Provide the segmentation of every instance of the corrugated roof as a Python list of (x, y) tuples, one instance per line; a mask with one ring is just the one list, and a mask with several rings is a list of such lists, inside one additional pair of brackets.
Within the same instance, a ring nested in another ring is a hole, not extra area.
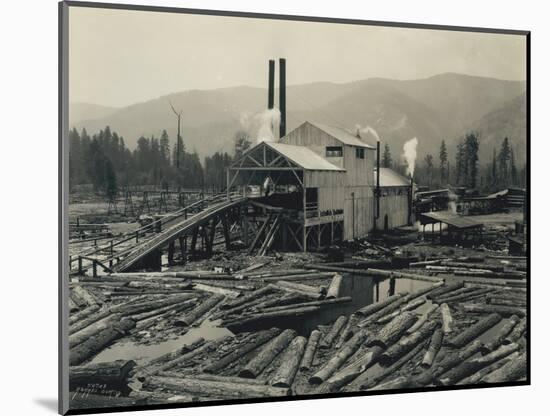
[(345, 172), (345, 170), (331, 163), (307, 147), (274, 142), (263, 142), (268, 146), (299, 166), (307, 170), (342, 171), (340, 172)]
[(339, 127), (331, 126), (326, 125), (314, 122), (306, 121), (310, 124), (325, 132), (344, 144), (372, 149), (376, 148), (364, 142), (357, 137), (353, 134), (346, 130)]
[[(381, 167), (380, 169), (381, 173), (380, 180), (380, 187), (395, 187), (410, 186), (410, 180), (389, 168), (385, 168)], [(377, 177), (377, 171), (375, 168), (374, 173), (374, 183), (376, 183)]]
[(434, 222), (441, 222), (453, 227), (463, 229), (470, 228), (481, 227), (483, 224), (453, 213), (449, 211), (438, 211), (434, 212), (422, 213), (421, 216), (430, 219), (429, 223)]

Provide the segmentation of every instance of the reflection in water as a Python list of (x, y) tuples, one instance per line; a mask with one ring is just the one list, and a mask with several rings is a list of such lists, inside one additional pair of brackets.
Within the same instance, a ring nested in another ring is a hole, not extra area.
[(129, 339), (124, 339), (99, 353), (92, 361), (92, 363), (109, 362), (120, 359), (133, 360), (139, 365), (189, 344), (201, 337), (208, 341), (218, 339), (228, 335), (232, 335), (230, 331), (216, 326), (217, 322), (212, 322), (206, 319), (199, 328), (191, 328), (184, 334), (159, 343), (146, 345), (140, 343), (138, 344)]

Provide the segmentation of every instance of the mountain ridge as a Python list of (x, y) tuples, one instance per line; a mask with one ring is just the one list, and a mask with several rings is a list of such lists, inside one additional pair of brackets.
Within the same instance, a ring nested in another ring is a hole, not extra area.
[[(382, 140), (389, 143), (395, 160), (404, 142), (412, 137), (419, 138), (419, 157), (431, 152), (436, 157), (442, 139), (446, 140), (451, 152), (458, 138), (470, 129), (481, 128), (490, 138), (492, 144), (499, 135), (499, 124), (483, 117), (498, 111), (523, 93), (526, 87), (525, 81), (511, 81), (452, 73), (445, 73), (418, 80), (394, 80), (383, 78), (371, 78), (344, 83), (320, 82), (287, 86), (287, 132), (307, 120), (332, 124), (353, 131), (356, 127), (368, 125), (377, 130)], [(168, 94), (150, 100), (113, 110), (109, 113), (92, 119), (73, 121), (72, 106), (70, 111), (71, 127), (86, 128), (91, 135), (107, 125), (124, 137), (129, 148), (133, 149), (140, 135), (159, 137), (163, 128), (167, 130), (173, 144), (176, 133), (176, 120), (169, 103), (182, 110), (182, 135), (188, 150), (196, 149), (202, 157), (218, 151), (232, 151), (232, 139), (237, 130), (248, 129), (253, 137), (260, 122), (258, 115), (266, 108), (267, 94), (266, 89), (247, 85), (209, 90), (190, 90)], [(521, 119), (511, 123), (517, 128), (505, 130), (520, 133)], [(518, 117), (509, 110), (503, 110), (510, 117)], [(522, 143), (525, 139), (519, 138), (517, 143)]]

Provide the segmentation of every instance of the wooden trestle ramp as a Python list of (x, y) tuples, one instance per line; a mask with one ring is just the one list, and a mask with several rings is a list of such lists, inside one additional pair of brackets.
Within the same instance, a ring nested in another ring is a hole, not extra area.
[[(75, 382), (99, 379), (124, 391), (135, 379), (141, 383), (139, 388), (128, 388), (129, 393), (119, 399), (126, 404), (151, 404), (267, 397), (486, 383), (519, 382), (527, 377), (526, 354), (526, 290), (524, 286), (485, 278), (466, 279), (456, 276), (439, 279), (417, 270), (404, 272), (364, 268), (358, 278), (373, 279), (377, 275), (383, 278), (419, 280), (422, 288), (408, 293), (396, 293), (363, 307), (340, 314), (341, 306), (352, 306), (352, 298), (343, 294), (342, 286), (347, 274), (345, 267), (316, 265), (293, 269), (262, 268), (266, 262), (259, 267), (252, 266), (234, 273), (219, 275), (202, 271), (162, 273), (114, 273), (99, 279), (87, 278), (71, 283), (71, 298), (75, 309), (71, 316), (71, 376)], [(186, 328), (199, 327), (206, 319), (230, 330), (235, 334), (211, 340), (195, 339), (161, 356), (138, 363), (129, 360), (98, 364), (92, 361), (99, 352), (123, 338), (167, 331), (168, 338)], [(289, 323), (314, 319), (320, 312), (334, 311), (334, 319), (299, 334)], [(184, 226), (170, 231), (152, 246), (166, 241)], [(96, 397), (90, 406), (97, 406), (101, 399)]]
[[(93, 269), (93, 275), (97, 276), (97, 266), (109, 272), (120, 272), (128, 270), (142, 259), (156, 250), (168, 245), (179, 238), (197, 231), (199, 227), (204, 225), (212, 220), (224, 219), (225, 213), (245, 203), (248, 199), (236, 194), (228, 195), (224, 193), (207, 198), (171, 213), (159, 219), (132, 232), (108, 241), (100, 246), (84, 250), (71, 256), (71, 274), (84, 274), (88, 269)], [(77, 262), (77, 268), (73, 268), (73, 262)], [(226, 232), (225, 223), (223, 232)], [(196, 234), (193, 240), (196, 241)], [(215, 228), (216, 224), (211, 227)]]

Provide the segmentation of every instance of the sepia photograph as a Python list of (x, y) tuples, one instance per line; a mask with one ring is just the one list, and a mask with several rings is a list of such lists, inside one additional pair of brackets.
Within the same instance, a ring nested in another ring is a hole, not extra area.
[(164, 8), (69, 2), (60, 3), (62, 102), (61, 131), (65, 208), (64, 261), (61, 283), (62, 326), (64, 397), (70, 413), (190, 406), (529, 384), (529, 173), (529, 32)]

